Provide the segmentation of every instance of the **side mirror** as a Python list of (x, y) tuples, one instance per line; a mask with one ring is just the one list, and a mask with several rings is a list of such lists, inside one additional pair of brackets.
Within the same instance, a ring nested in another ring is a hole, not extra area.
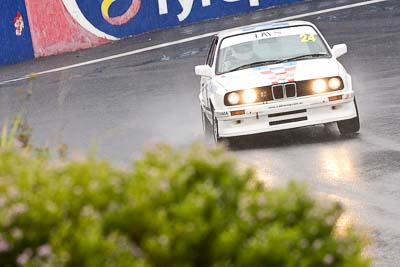
[(206, 65), (200, 65), (195, 67), (195, 71), (196, 75), (200, 76), (211, 77), (212, 75), (212, 70), (210, 66)]
[(345, 44), (341, 44), (333, 46), (332, 50), (335, 58), (338, 58), (347, 53), (347, 45)]

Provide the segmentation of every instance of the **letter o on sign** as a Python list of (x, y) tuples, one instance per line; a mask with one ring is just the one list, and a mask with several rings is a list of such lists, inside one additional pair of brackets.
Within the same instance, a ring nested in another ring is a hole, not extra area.
[(102, 14), (104, 19), (109, 23), (113, 25), (121, 25), (126, 23), (136, 16), (141, 6), (141, 0), (132, 0), (132, 2), (127, 11), (123, 14), (119, 16), (115, 17), (110, 17), (109, 14), (109, 9), (114, 1), (118, 1), (116, 0), (103, 0), (101, 7)]

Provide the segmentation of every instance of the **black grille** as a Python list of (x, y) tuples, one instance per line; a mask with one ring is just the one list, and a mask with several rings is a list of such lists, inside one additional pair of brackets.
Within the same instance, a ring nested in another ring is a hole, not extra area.
[(283, 124), (296, 122), (303, 121), (307, 120), (307, 117), (299, 117), (301, 118), (296, 118), (284, 120), (279, 121), (269, 122), (269, 124), (270, 126), (279, 125)]
[(296, 95), (296, 84), (292, 83), (293, 84), (286, 84), (285, 87), (286, 91), (286, 95), (288, 98), (291, 97), (295, 97)]
[(272, 90), (273, 98), (276, 99), (280, 99), (284, 98), (284, 89), (283, 85), (275, 85), (277, 86), (272, 86)]
[[(305, 81), (300, 81), (291, 83), (281, 84), (271, 86), (267, 86), (255, 88), (253, 88), (257, 90), (258, 94), (256, 102), (260, 103), (261, 102), (266, 102), (276, 100), (283, 99), (285, 98), (284, 91), (284, 87), (286, 87), (286, 97), (290, 98), (293, 97), (299, 97), (311, 95), (316, 95), (312, 89), (312, 84), (315, 80), (307, 80)], [(229, 93), (225, 94), (224, 103), (227, 106), (231, 106), (227, 100)], [(244, 90), (240, 90), (235, 92), (241, 93)], [(325, 78), (326, 82), (331, 78)], [(240, 103), (237, 105), (244, 104), (245, 103)], [(343, 90), (343, 87), (338, 89)], [(324, 92), (324, 93), (332, 91), (328, 91)], [(339, 78), (341, 77), (336, 77)]]
[[(282, 95), (283, 93), (282, 89), (278, 90), (275, 89), (276, 87), (281, 88), (286, 87), (286, 97), (290, 98), (291, 97), (299, 97), (317, 94), (312, 90), (312, 84), (314, 80), (308, 80), (306, 81), (300, 81), (291, 83), (275, 85), (271, 86), (260, 87), (256, 88), (259, 92), (259, 100), (263, 99), (257, 102), (267, 102), (276, 99), (282, 99)], [(275, 98), (273, 96), (273, 90), (275, 93)], [(330, 92), (334, 90), (330, 90), (326, 92)], [(340, 90), (344, 88), (340, 88)], [(274, 90), (271, 89), (274, 88)]]
[(302, 110), (298, 110), (286, 112), (279, 113), (269, 114), (268, 117), (271, 118), (283, 116), (291, 115), (295, 114), (304, 113), (308, 110), (304, 109), (300, 109)]

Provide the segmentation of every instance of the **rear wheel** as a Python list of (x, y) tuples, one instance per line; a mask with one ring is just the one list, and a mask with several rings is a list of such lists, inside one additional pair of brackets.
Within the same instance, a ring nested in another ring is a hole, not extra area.
[(355, 99), (354, 98), (354, 103), (356, 111), (357, 116), (354, 118), (337, 122), (338, 127), (341, 134), (344, 135), (353, 134), (359, 131), (360, 129), (360, 125), (358, 109), (357, 104)]

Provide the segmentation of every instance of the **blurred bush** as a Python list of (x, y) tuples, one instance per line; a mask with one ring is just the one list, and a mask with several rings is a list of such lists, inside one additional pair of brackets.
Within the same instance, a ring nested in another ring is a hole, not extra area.
[(73, 267), (124, 266), (277, 266), (346, 266), (350, 267), (369, 266), (368, 260), (362, 255), (363, 243), (351, 229), (339, 235), (336, 231), (337, 220), (342, 215), (342, 208), (336, 203), (321, 205), (307, 194), (303, 187), (292, 184), (283, 189), (269, 189), (249, 170), (241, 170), (236, 162), (220, 148), (208, 149), (198, 146), (180, 152), (164, 145), (160, 145), (149, 151), (133, 165), (133, 170), (123, 170), (89, 157), (85, 160), (56, 164), (43, 156), (36, 156), (25, 150), (21, 152), (9, 147), (0, 148), (0, 266), (69, 266)]

